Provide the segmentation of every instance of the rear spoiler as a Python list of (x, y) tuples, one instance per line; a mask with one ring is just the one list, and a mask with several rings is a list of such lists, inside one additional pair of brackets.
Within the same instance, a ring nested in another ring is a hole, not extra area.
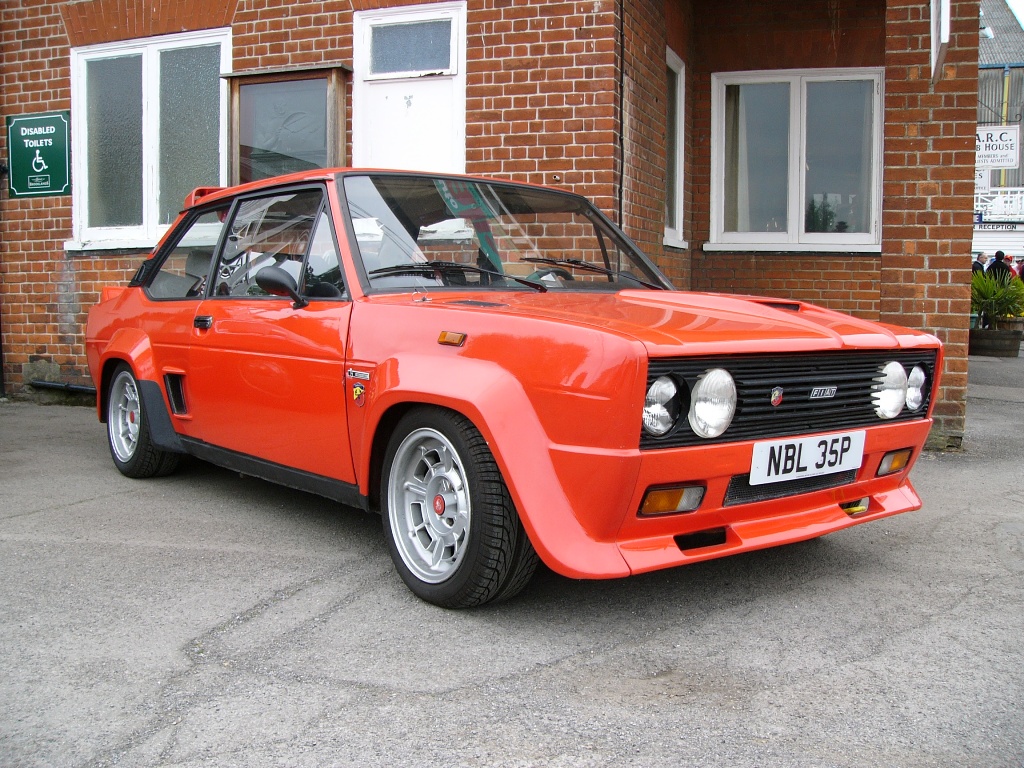
[(213, 193), (221, 191), (225, 187), (214, 186), (196, 187), (184, 200), (184, 208), (188, 209), (199, 203), (201, 199)]

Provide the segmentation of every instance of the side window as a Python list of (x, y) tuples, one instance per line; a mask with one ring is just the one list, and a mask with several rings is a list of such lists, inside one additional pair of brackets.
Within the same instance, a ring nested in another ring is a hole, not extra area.
[(276, 266), (288, 271), (301, 287), (303, 275), (303, 265), (321, 209), (323, 195), (321, 189), (307, 189), (298, 191), (242, 200), (236, 207), (216, 271), (213, 295), (218, 296), (263, 296), (267, 295), (256, 283), (256, 274), (266, 266)]
[(334, 239), (330, 217), (326, 211), (322, 210), (319, 215), (309, 250), (304, 277), (304, 282), (300, 287), (302, 293), (312, 298), (334, 298), (343, 296), (344, 286), (336, 244)]
[(180, 299), (199, 298), (205, 293), (206, 285), (211, 269), (214, 252), (222, 230), (227, 208), (223, 207), (203, 213), (184, 225), (179, 236), (162, 261), (146, 289), (148, 295), (154, 299)]

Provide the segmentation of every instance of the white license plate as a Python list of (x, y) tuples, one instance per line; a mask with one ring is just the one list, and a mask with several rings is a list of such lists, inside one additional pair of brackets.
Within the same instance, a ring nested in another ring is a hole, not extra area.
[(865, 430), (851, 432), (837, 433), (812, 437), (762, 441), (754, 444), (750, 477), (750, 485), (759, 485), (817, 476), (858, 469), (862, 462), (865, 439)]

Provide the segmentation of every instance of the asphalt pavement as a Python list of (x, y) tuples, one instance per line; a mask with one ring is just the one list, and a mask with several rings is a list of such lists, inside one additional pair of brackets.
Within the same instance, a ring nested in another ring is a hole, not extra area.
[(441, 610), (414, 599), (392, 570), (377, 518), (191, 460), (173, 477), (135, 482), (116, 473), (92, 408), (0, 402), (0, 766), (547, 766), (965, 766), (1022, 768), (1024, 757), (1024, 359), (970, 359), (967, 431), (962, 452), (926, 453), (913, 471), (924, 509), (843, 531), (814, 541), (617, 581), (577, 582), (543, 570), (520, 596), (507, 604), (462, 612)]

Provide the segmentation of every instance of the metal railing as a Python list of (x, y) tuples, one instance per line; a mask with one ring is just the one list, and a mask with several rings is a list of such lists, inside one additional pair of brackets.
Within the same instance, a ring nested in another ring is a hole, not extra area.
[(981, 213), (985, 222), (1011, 221), (1018, 222), (1024, 221), (1024, 187), (1004, 187), (995, 188), (983, 193), (976, 193), (974, 197), (974, 209), (976, 213)]

